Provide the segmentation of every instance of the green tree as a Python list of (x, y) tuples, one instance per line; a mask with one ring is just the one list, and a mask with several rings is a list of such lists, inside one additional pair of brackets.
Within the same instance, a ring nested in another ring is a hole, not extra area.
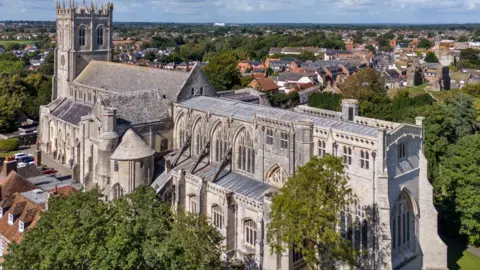
[(460, 60), (458, 61), (457, 66), (459, 69), (466, 68), (480, 69), (480, 58), (479, 53), (480, 55), (480, 50), (477, 50), (469, 48), (467, 49), (461, 50), (460, 56)]
[(419, 43), (418, 42), (417, 48), (423, 48), (427, 49), (432, 47), (432, 43), (427, 39), (426, 38), (422, 38)]
[(369, 44), (365, 46), (365, 50), (366, 49), (373, 53), (374, 54), (376, 54), (376, 50), (374, 46), (370, 44)]
[(458, 37), (457, 41), (460, 42), (468, 42), (469, 40), (469, 39), (466, 35), (462, 35)]
[(428, 52), (424, 60), (425, 62), (434, 63), (435, 63), (439, 61), (434, 52)]
[(471, 150), (480, 148), (480, 134), (463, 137), (458, 143), (449, 146), (446, 155), (442, 157), (434, 184), (436, 202), (442, 206), (442, 212), (447, 212), (454, 216), (455, 220), (458, 216), (460, 223), (460, 233), (468, 237), (470, 245), (480, 246), (480, 194), (478, 191), (480, 187), (480, 157), (480, 152)]
[(155, 269), (219, 269), (221, 265), (219, 260), (221, 236), (207, 221), (205, 217), (194, 215), (172, 214), (169, 206), (157, 201), (155, 192), (152, 188), (140, 187), (131, 194), (108, 204), (101, 201), (103, 195), (97, 190), (76, 193), (68, 197), (51, 198), (48, 211), (43, 214), (35, 227), (28, 232), (20, 245), (14, 244), (9, 245), (9, 253), (5, 256), (4, 267), (8, 269)]
[(314, 53), (309, 51), (303, 51), (297, 58), (300, 60), (304, 61), (309, 60), (315, 61), (317, 59)]
[(328, 110), (339, 111), (341, 110), (341, 106), (342, 95), (338, 94), (323, 92), (325, 93), (313, 93), (309, 95), (308, 100), (308, 106), (324, 109)]
[(240, 85), (240, 74), (237, 68), (238, 61), (239, 61), (235, 54), (230, 51), (228, 51), (213, 57), (204, 68), (206, 75), (217, 91), (222, 91), (232, 89), (236, 85)]
[(336, 262), (341, 261), (350, 265), (354, 265), (355, 252), (351, 247), (351, 243), (342, 237), (335, 229), (339, 221), (340, 213), (342, 209), (351, 203), (350, 199), (351, 191), (347, 186), (342, 159), (328, 155), (324, 158), (312, 157), (308, 163), (298, 169), (295, 175), (288, 180), (284, 186), (273, 196), (270, 217), (271, 221), (268, 225), (267, 240), (275, 253), (280, 254), (287, 248), (301, 253), (310, 269), (333, 269)]
[(359, 100), (359, 109), (361, 114), (368, 117), (375, 117), (384, 113), (384, 105), (389, 103), (389, 101), (383, 78), (374, 70), (369, 68), (360, 71), (351, 76), (348, 77), (345, 82), (339, 85), (339, 87), (342, 91), (345, 98), (351, 98)]

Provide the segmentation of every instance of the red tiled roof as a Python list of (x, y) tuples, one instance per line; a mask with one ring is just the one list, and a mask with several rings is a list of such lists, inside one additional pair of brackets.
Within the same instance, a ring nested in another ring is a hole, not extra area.
[(269, 78), (258, 78), (256, 80), (260, 86), (261, 89), (259, 90), (266, 91), (273, 91), (278, 90), (278, 86), (277, 85), (274, 81)]
[(32, 183), (26, 180), (15, 172), (16, 171), (11, 171), (7, 177), (0, 176), (0, 188), (1, 190), (0, 195), (0, 199), (4, 199), (12, 195), (17, 192), (24, 192), (32, 190), (36, 188)]
[[(30, 229), (34, 227), (38, 221), (39, 217), (39, 213), (44, 210), (41, 206), (36, 204), (20, 194), (21, 193), (16, 193), (12, 196), (15, 198), (13, 204), (10, 208), (4, 209), (3, 215), (0, 219), (0, 234), (11, 243), (12, 242), (20, 243), (23, 238), (23, 233), (19, 231), (19, 223), (20, 221), (24, 222), (25, 226), (25, 231)], [(8, 225), (8, 215), (11, 214), (17, 216), (12, 225)]]

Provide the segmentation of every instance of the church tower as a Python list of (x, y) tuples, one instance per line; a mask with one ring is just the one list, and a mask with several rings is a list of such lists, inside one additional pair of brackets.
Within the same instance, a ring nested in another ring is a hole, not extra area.
[(52, 100), (61, 97), (68, 97), (69, 93), (69, 88), (68, 83), (73, 81), (87, 65), (91, 60), (104, 61), (112, 61), (113, 54), (112, 33), (112, 23), (113, 3), (108, 2), (103, 4), (99, 8), (93, 1), (88, 7), (84, 0), (82, 5), (78, 6), (75, 0), (70, 0), (69, 6), (65, 7), (65, 2), (61, 3), (57, 2), (56, 14), (57, 44), (55, 51), (55, 71), (53, 79)]

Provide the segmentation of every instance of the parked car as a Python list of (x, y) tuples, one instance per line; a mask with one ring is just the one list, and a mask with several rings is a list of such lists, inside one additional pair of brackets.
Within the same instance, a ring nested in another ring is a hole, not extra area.
[(55, 172), (56, 171), (52, 168), (48, 169), (44, 169), (43, 171), (43, 174), (54, 174)]
[(19, 159), (27, 156), (25, 153), (16, 153), (15, 155), (14, 153), (14, 157), (17, 161), (21, 160)]

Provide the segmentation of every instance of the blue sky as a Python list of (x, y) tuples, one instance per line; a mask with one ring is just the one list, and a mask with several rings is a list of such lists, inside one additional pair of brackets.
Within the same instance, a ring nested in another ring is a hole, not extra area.
[[(226, 22), (249, 23), (287, 23), (296, 22), (319, 23), (375, 23), (379, 22), (390, 23), (480, 23), (480, 0), (338, 0), (114, 0), (114, 21), (180, 22)], [(55, 20), (55, 0), (0, 0), (0, 20)], [(84, 0), (73, 0), (80, 3)], [(91, 0), (86, 0), (88, 5)], [(65, 0), (68, 4), (71, 0)]]

